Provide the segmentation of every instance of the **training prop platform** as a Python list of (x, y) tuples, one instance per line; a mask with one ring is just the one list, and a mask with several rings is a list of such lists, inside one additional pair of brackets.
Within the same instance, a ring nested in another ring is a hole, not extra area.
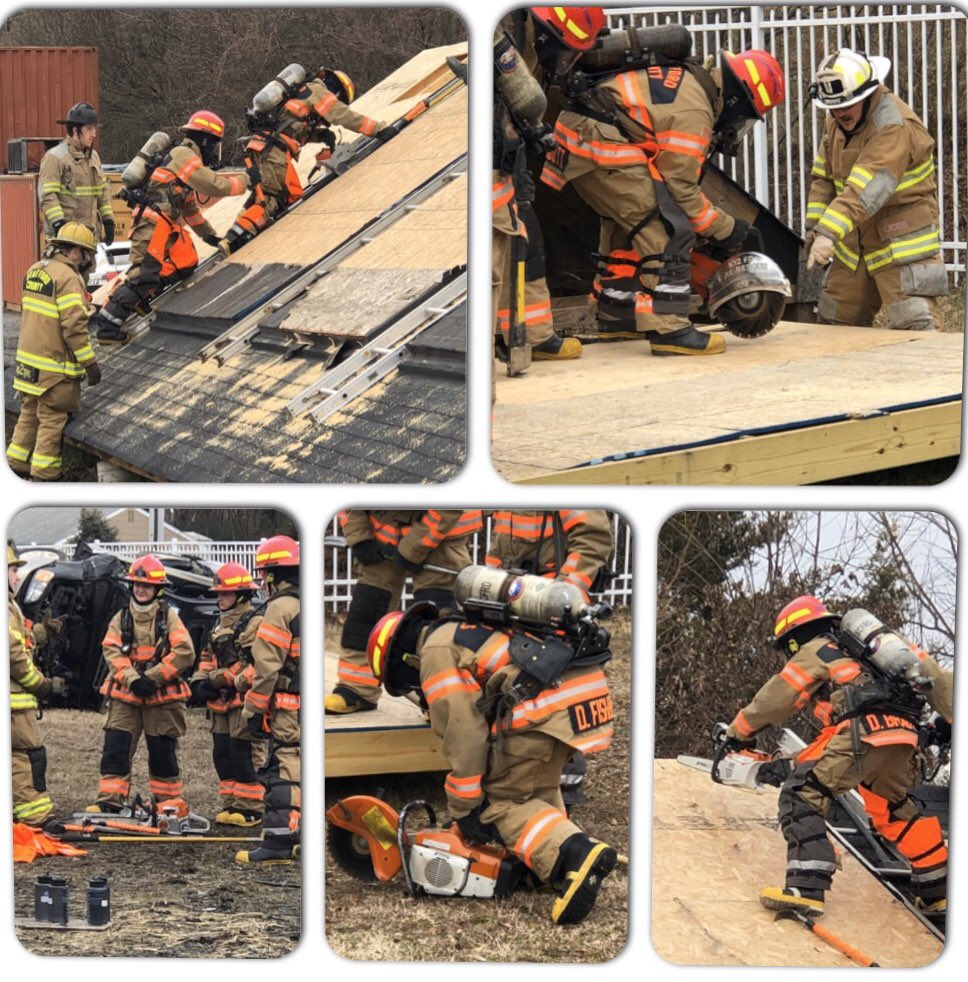
[(652, 357), (647, 342), (638, 340), (587, 344), (579, 361), (533, 363), (525, 380), (506, 378), (503, 365), (497, 365), (492, 451), (495, 467), (503, 477), (517, 483), (723, 485), (806, 484), (954, 456), (960, 453), (963, 356), (963, 334), (908, 332), (781, 321), (768, 335), (748, 342), (728, 335), (726, 353), (709, 357)]

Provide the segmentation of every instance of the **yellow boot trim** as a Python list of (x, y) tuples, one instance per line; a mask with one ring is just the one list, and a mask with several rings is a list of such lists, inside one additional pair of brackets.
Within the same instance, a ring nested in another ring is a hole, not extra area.
[[(612, 853), (611, 863), (597, 875), (606, 876), (614, 867), (616, 859), (614, 850), (607, 843), (598, 842), (590, 851), (582, 863), (581, 867), (566, 874), (566, 877), (570, 882), (565, 894), (554, 901), (552, 908), (552, 919), (555, 924), (559, 923), (578, 891), (582, 888), (593, 873), (593, 868), (604, 852), (608, 851)], [(598, 885), (593, 889), (597, 893)]]
[(666, 344), (656, 341), (651, 341), (651, 354), (656, 355), (672, 355), (701, 356), (716, 355), (724, 352), (727, 347), (724, 338), (717, 333), (708, 335), (709, 341), (704, 349), (695, 349), (670, 343)]
[(375, 707), (363, 701), (357, 702), (347, 702), (344, 696), (336, 694), (327, 694), (324, 698), (324, 712), (331, 714), (340, 714), (342, 715), (360, 711), (364, 711)]
[(581, 357), (582, 353), (582, 347), (581, 343), (576, 337), (564, 338), (558, 351), (554, 353), (543, 352), (534, 348), (532, 351), (532, 360), (573, 360)]
[(768, 909), (780, 911), (785, 910), (794, 910), (809, 916), (820, 917), (824, 912), (824, 901), (815, 899), (797, 896), (786, 892), (782, 887), (765, 887), (760, 892), (760, 904)]
[(217, 824), (240, 827), (252, 827), (261, 824), (261, 817), (248, 818), (243, 813), (232, 811), (227, 811), (219, 813), (215, 820)]

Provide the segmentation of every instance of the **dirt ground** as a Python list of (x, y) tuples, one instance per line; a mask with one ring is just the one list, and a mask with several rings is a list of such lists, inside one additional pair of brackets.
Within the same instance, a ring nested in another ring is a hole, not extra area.
[[(65, 931), (16, 929), (25, 948), (38, 955), (273, 958), (287, 954), (299, 943), (301, 920), (301, 873), (298, 865), (260, 869), (235, 865), (233, 856), (245, 843), (85, 843), (88, 854), (85, 858), (50, 857), (15, 866), (15, 917), (33, 916), (34, 881), (44, 873), (68, 879), (71, 916), (86, 919), (86, 891), (89, 878), (106, 874), (111, 892), (111, 921), (107, 931)], [(82, 809), (96, 798), (104, 716), (91, 712), (47, 709), (40, 724), (48, 751), (48, 785), (60, 819)], [(221, 809), (211, 757), (211, 740), (204, 710), (190, 710), (188, 732), (179, 747), (179, 760), (185, 783), (185, 797), (193, 811), (210, 819)], [(142, 743), (135, 760), (131, 787), (147, 797), (146, 752)], [(259, 835), (260, 827), (250, 830), (213, 826), (210, 835)]]
[[(628, 929), (628, 868), (621, 864), (605, 881), (594, 910), (583, 923), (559, 929), (551, 923), (550, 914), (554, 893), (519, 891), (503, 901), (408, 897), (401, 877), (387, 884), (367, 883), (351, 878), (326, 853), (326, 938), (336, 954), (349, 959), (505, 962), (605, 962), (617, 956), (626, 945)], [(631, 638), (628, 612), (620, 612), (612, 622), (614, 658), (606, 667), (615, 708), (614, 737), (609, 751), (589, 756), (585, 790), (589, 803), (574, 810), (572, 818), (590, 834), (611, 844), (620, 854), (629, 855)], [(326, 781), (326, 807), (349, 794), (375, 793), (379, 788), (394, 809), (415, 798), (426, 799), (440, 815), (445, 809), (442, 772), (408, 776), (388, 775)]]

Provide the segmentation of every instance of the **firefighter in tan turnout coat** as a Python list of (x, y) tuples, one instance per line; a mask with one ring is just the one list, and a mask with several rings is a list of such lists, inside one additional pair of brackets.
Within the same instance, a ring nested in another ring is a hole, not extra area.
[(97, 113), (90, 104), (81, 101), (70, 108), (66, 117), (67, 136), (61, 143), (46, 152), (40, 163), (38, 178), (39, 208), (45, 218), (45, 232), (50, 239), (66, 222), (78, 221), (91, 231), (95, 238), (109, 245), (114, 241), (115, 227), (111, 202), (111, 187), (105, 176), (98, 153), (93, 147), (98, 125)]
[(264, 789), (256, 774), (264, 764), (267, 756), (265, 742), (252, 736), (242, 718), (243, 696), (256, 674), (251, 652), (262, 617), (251, 601), (256, 587), (251, 575), (242, 565), (230, 561), (215, 572), (213, 590), (216, 594), (220, 616), (210, 635), (189, 685), (195, 700), (205, 704), (210, 715), (213, 744), (213, 761), (219, 781), (219, 793), (224, 807), (214, 818), (217, 824), (247, 827), (261, 823), (264, 809)]
[(300, 556), (298, 543), (288, 536), (280, 535), (268, 539), (257, 548), (255, 567), (262, 575), (269, 597), (251, 647), (253, 670), (250, 683), (244, 672), (236, 679), (236, 688), (245, 692), (241, 717), (250, 738), (267, 740), (268, 759), (258, 774), (265, 790), (262, 843), (254, 849), (240, 850), (235, 857), (236, 862), (247, 864), (289, 864), (297, 857), (300, 838), (301, 803), (300, 724), (300, 608), (299, 585)]
[[(457, 572), (470, 564), (469, 537), (483, 528), (480, 510), (430, 509), (409, 511), (373, 510), (350, 510), (339, 513), (340, 523), (348, 544), (352, 549), (357, 580), (342, 633), (337, 686), (325, 699), (325, 712), (342, 714), (375, 708), (381, 693), (379, 681), (372, 676), (366, 657), (367, 642), (372, 628), (398, 602), (407, 574), (413, 576), (414, 601), (430, 601), (447, 610), (454, 607), (453, 587)], [(427, 569), (428, 565), (455, 572)]]
[(921, 697), (904, 682), (900, 691), (889, 690), (884, 681), (873, 676), (871, 666), (854, 657), (832, 630), (840, 621), (813, 595), (794, 599), (778, 615), (773, 636), (788, 659), (782, 671), (767, 681), (728, 726), (723, 751), (754, 747), (759, 730), (780, 723), (817, 700), (827, 700), (830, 722), (807, 756), (783, 781), (779, 803), (779, 824), (789, 847), (785, 887), (764, 887), (760, 902), (770, 909), (794, 909), (815, 917), (823, 913), (825, 891), (830, 889), (837, 861), (826, 831), (825, 820), (833, 798), (857, 788), (876, 831), (911, 862), (911, 882), (921, 907), (930, 915), (943, 916), (946, 909), (947, 851), (938, 819), (922, 817), (908, 793), (917, 781), (915, 759), (918, 747), (918, 723), (925, 699), (950, 725), (952, 717), (953, 677), (924, 652), (915, 649), (919, 673), (932, 683)]
[(156, 556), (148, 554), (135, 560), (125, 578), (131, 589), (130, 603), (113, 617), (104, 636), (102, 652), (107, 672), (101, 691), (108, 704), (97, 800), (85, 810), (94, 813), (120, 811), (129, 797), (131, 764), (140, 738), (143, 733), (148, 753), (149, 789), (152, 799), (159, 806), (182, 799), (183, 783), (177, 757), (177, 743), (187, 730), (186, 703), (191, 691), (181, 675), (194, 665), (195, 649), (189, 633), (175, 611), (159, 597), (164, 586), (170, 585), (164, 566)]
[(49, 695), (52, 685), (34, 663), (31, 651), (31, 633), (26, 625), (23, 614), (14, 598), (17, 570), (23, 563), (9, 543), (7, 549), (8, 589), (8, 636), (10, 663), (10, 694), (13, 821), (36, 827), (56, 825), (52, 817), (53, 803), (46, 786), (46, 753), (37, 722), (40, 700)]
[(368, 655), (372, 671), (392, 696), (420, 690), (434, 731), (439, 736), (449, 770), (444, 783), (448, 809), (466, 842), (500, 841), (559, 895), (552, 905), (552, 919), (559, 924), (577, 923), (592, 910), (602, 879), (611, 872), (618, 858), (614, 849), (586, 834), (568, 818), (560, 790), (562, 767), (576, 750), (587, 754), (605, 751), (611, 742), (613, 710), (607, 680), (599, 663), (566, 669), (555, 686), (530, 689), (523, 699), (511, 689), (523, 679), (509, 652), (511, 634), (489, 626), (462, 623), (456, 618), (435, 622), (438, 614), (431, 604), (414, 604), (406, 611), (387, 614), (371, 633)]
[(932, 330), (936, 328), (937, 297), (948, 294), (948, 281), (941, 253), (940, 220), (934, 157), (935, 142), (913, 110), (883, 85), (892, 67), (889, 59), (843, 48), (823, 61), (810, 90), (816, 105), (828, 111), (822, 142), (814, 159), (807, 212), (808, 267), (830, 265), (817, 309), (822, 322), (864, 326), (872, 324), (875, 314), (883, 307), (889, 329)]
[(20, 393), (21, 411), (5, 454), (13, 471), (40, 481), (53, 481), (61, 478), (63, 433), (71, 414), (80, 410), (80, 382), (86, 375), (89, 385), (97, 385), (102, 377), (88, 331), (88, 312), (83, 271), (91, 266), (95, 244), (91, 230), (74, 221), (62, 225), (45, 253), (45, 258), (31, 266), (23, 279), (22, 316), (17, 346), (13, 388)]

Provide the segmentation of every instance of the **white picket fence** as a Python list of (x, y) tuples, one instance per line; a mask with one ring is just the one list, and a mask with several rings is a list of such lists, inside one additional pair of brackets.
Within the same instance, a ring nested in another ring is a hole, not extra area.
[(254, 565), (255, 550), (259, 544), (258, 540), (248, 541), (208, 541), (125, 542), (107, 543), (96, 540), (88, 544), (93, 551), (110, 553), (128, 561), (150, 552), (161, 558), (170, 555), (187, 555), (218, 566), (228, 562), (236, 562), (251, 570)]
[(788, 85), (785, 104), (768, 114), (766, 125), (757, 125), (740, 156), (727, 165), (732, 177), (797, 232), (802, 232), (811, 163), (819, 140), (823, 114), (813, 107), (807, 89), (823, 56), (843, 46), (890, 57), (894, 69), (886, 83), (919, 114), (936, 141), (943, 256), (955, 284), (962, 282), (968, 256), (968, 180), (966, 176), (968, 89), (968, 19), (963, 11), (947, 4), (862, 4), (844, 5), (774, 4), (768, 5), (664, 6), (608, 8), (610, 27), (681, 23), (693, 32), (695, 53), (715, 56), (722, 47), (734, 51), (760, 47), (771, 52), (782, 65)]
[[(613, 556), (610, 565), (612, 576), (606, 589), (597, 596), (614, 607), (630, 606), (632, 601), (633, 577), (633, 553), (631, 528), (621, 516), (610, 512), (614, 542)], [(324, 548), (324, 610), (329, 613), (344, 611), (348, 606), (356, 581), (352, 573), (352, 549), (328, 542)], [(490, 540), (491, 526), (490, 519), (485, 519), (485, 532), (473, 535), (470, 544), (472, 562), (483, 563)], [(326, 532), (327, 537), (342, 539), (338, 518), (334, 517)], [(412, 586), (408, 578), (404, 591), (404, 603), (412, 599)]]

